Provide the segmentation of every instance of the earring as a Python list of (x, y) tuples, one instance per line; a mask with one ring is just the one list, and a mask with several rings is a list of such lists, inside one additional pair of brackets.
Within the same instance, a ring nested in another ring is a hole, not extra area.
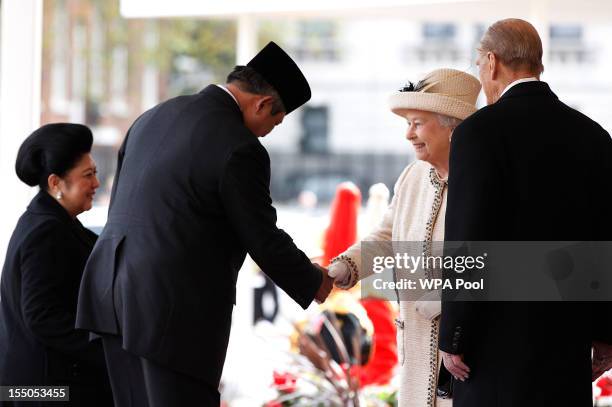
[(61, 200), (63, 196), (62, 192), (60, 190), (56, 195), (56, 199), (59, 200)]

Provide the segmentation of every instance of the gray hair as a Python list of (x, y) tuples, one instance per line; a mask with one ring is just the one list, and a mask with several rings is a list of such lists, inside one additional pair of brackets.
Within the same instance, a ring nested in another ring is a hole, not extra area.
[(436, 114), (437, 119), (440, 125), (440, 126), (452, 129), (455, 129), (462, 121), (463, 120), (457, 118), (441, 114)]
[(243, 91), (250, 93), (259, 95), (270, 96), (274, 98), (271, 111), (272, 116), (277, 114), (277, 113), (286, 111), (284, 104), (277, 91), (257, 72), (252, 68), (248, 66), (235, 66), (234, 70), (228, 75), (226, 82), (235, 84)]
[(519, 19), (505, 19), (496, 22), (487, 29), (480, 42), (480, 46), (479, 50), (481, 53), (492, 52), (503, 64), (516, 71), (521, 70), (525, 70), (535, 75), (541, 74), (544, 70), (542, 62), (543, 49), (540, 37), (536, 29), (529, 22)]

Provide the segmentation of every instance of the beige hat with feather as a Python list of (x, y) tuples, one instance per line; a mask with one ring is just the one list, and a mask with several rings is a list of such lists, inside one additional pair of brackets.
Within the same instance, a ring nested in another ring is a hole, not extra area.
[(454, 69), (438, 69), (431, 72), (415, 85), (411, 83), (390, 96), (389, 102), (392, 112), (404, 118), (407, 110), (423, 110), (457, 118), (462, 120), (466, 118), (477, 110), (476, 103), (481, 86), (477, 78), (470, 74)]

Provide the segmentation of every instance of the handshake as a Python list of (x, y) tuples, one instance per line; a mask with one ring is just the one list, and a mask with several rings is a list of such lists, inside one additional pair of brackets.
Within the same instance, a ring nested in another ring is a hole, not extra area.
[(348, 283), (349, 271), (348, 267), (343, 262), (338, 262), (330, 265), (328, 270), (315, 263), (312, 264), (322, 272), (322, 282), (315, 296), (315, 301), (320, 304), (326, 300), (332, 290), (334, 283), (337, 285), (345, 285)]

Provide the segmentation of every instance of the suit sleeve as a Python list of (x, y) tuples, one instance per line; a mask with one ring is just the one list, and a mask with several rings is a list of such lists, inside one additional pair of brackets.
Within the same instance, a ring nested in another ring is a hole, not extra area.
[(22, 284), (21, 289), (21, 306), (25, 325), (31, 331), (35, 338), (46, 346), (89, 362), (97, 364), (103, 361), (103, 355), (100, 347), (89, 342), (88, 332), (75, 330), (76, 309), (69, 310), (61, 299), (65, 292), (64, 273), (69, 268), (65, 261), (71, 253), (66, 253), (61, 243), (67, 238), (63, 226), (55, 222), (50, 222), (43, 225), (26, 242), (22, 248), (21, 261)]
[(118, 183), (123, 164), (126, 148), (128, 141), (130, 132), (133, 126), (133, 124), (128, 131), (118, 151), (117, 160), (117, 167), (115, 173), (111, 190), (110, 202), (109, 207), (109, 213), (114, 200)]
[[(451, 145), (447, 205), (445, 221), (445, 241), (450, 242), (494, 240), (500, 206), (498, 159), (496, 159), (495, 149), (491, 147), (491, 135), (480, 129), (475, 129), (471, 123), (465, 122), (454, 131)], [(474, 325), (479, 317), (480, 303), (452, 299), (457, 293), (443, 290), (441, 312), (439, 344), (441, 350), (453, 354), (462, 354), (474, 330)], [(461, 253), (447, 253), (457, 255)], [(459, 250), (466, 248), (461, 246)]]
[[(593, 336), (594, 340), (602, 341), (612, 345), (612, 324), (601, 321), (608, 321), (609, 317), (612, 313), (612, 302), (607, 301), (591, 304), (593, 320)], [(600, 201), (601, 205), (597, 211), (600, 221), (596, 223), (597, 229), (597, 240), (606, 241), (609, 248), (612, 243), (612, 210), (609, 208), (612, 201), (612, 189), (608, 187), (601, 189)], [(599, 151), (601, 155), (601, 161), (603, 164), (603, 173), (601, 177), (604, 183), (612, 179), (612, 140), (609, 133), (602, 129), (602, 142)]]
[(220, 196), (230, 222), (253, 259), (268, 276), (303, 308), (307, 308), (312, 301), (322, 281), (321, 272), (313, 265), (305, 254), (295, 246), (290, 236), (276, 226), (277, 216), (269, 193), (270, 173), (269, 155), (259, 143), (249, 143), (234, 150), (228, 158), (220, 183)]

